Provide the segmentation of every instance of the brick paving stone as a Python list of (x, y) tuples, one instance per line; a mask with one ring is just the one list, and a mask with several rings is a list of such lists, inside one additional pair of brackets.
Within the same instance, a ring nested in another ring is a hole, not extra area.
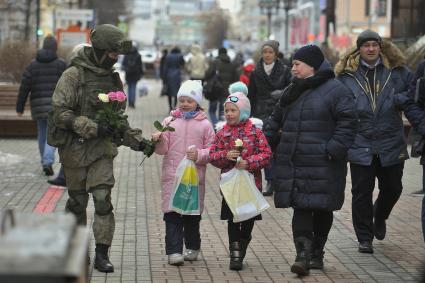
[[(272, 207), (263, 214), (263, 221), (257, 221), (253, 233), (253, 238), (247, 253), (244, 270), (240, 272), (228, 271), (228, 253), (227, 222), (219, 220), (221, 201), (218, 185), (219, 171), (209, 165), (207, 170), (205, 208), (201, 224), (202, 251), (198, 261), (176, 267), (168, 265), (164, 249), (165, 229), (160, 208), (160, 181), (162, 157), (154, 155), (139, 166), (144, 155), (122, 147), (116, 160), (114, 170), (116, 181), (112, 196), (116, 217), (116, 232), (110, 254), (116, 273), (102, 274), (90, 266), (89, 273), (91, 283), (120, 282), (301, 282), (386, 282), (417, 282), (421, 277), (425, 255), (425, 245), (421, 234), (420, 219), (421, 198), (409, 194), (421, 187), (422, 169), (417, 158), (406, 161), (403, 179), (404, 191), (387, 222), (387, 238), (382, 241), (374, 241), (375, 253), (371, 255), (357, 253), (357, 243), (351, 219), (351, 181), (347, 175), (346, 199), (342, 209), (334, 213), (334, 222), (325, 251), (325, 270), (312, 270), (309, 277), (299, 278), (289, 271), (295, 257), (295, 249), (292, 242), (291, 220), (292, 209), (274, 209), (272, 198), (267, 198)], [(49, 187), (42, 172), (36, 139), (0, 139), (0, 210), (11, 208), (30, 213)], [(137, 99), (136, 108), (127, 110), (131, 126), (143, 128), (147, 138), (153, 131), (152, 121), (164, 119), (168, 108), (166, 98), (159, 96), (160, 85), (156, 81), (147, 80), (150, 90), (149, 96)], [(67, 197), (65, 192), (57, 204), (56, 211), (63, 211)], [(94, 239), (91, 235), (90, 256), (94, 257)], [(94, 209), (91, 201), (88, 210), (90, 224)], [(59, 171), (59, 164), (54, 165), (55, 172)]]

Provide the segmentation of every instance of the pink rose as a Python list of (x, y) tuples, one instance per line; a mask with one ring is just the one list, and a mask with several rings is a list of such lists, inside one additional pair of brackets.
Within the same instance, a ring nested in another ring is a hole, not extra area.
[(120, 91), (119, 91), (115, 93), (116, 95), (116, 99), (120, 102), (124, 102), (126, 100), (126, 96), (124, 92)]
[(110, 92), (107, 94), (110, 101), (114, 101), (118, 100), (117, 97), (117, 93), (115, 92)]

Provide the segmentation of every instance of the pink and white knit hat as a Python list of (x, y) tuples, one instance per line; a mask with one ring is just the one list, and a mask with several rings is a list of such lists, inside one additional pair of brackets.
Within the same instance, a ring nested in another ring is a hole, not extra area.
[(227, 97), (227, 98), (224, 104), (228, 103), (232, 103), (236, 105), (238, 108), (240, 112), (240, 121), (244, 121), (248, 119), (250, 117), (251, 113), (251, 107), (250, 102), (248, 98), (244, 93), (240, 92), (236, 92), (231, 94)]

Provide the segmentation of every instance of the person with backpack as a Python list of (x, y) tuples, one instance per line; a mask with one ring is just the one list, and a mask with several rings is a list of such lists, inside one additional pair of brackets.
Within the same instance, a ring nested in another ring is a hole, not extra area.
[(143, 76), (143, 67), (142, 60), (141, 56), (138, 51), (137, 47), (134, 42), (130, 53), (124, 56), (122, 67), (125, 72), (125, 79), (128, 86), (128, 104), (130, 108), (135, 108), (136, 91), (137, 83)]
[[(291, 70), (278, 58), (279, 50), (279, 42), (274, 40), (269, 40), (262, 45), (261, 52), (262, 55), (254, 70), (251, 74), (249, 84), (248, 99), (249, 97), (252, 107), (252, 116), (261, 119), (264, 123), (271, 114), (280, 97), (284, 88), (290, 83), (291, 77)], [(262, 195), (269, 196), (273, 195), (272, 186), (274, 163), (272, 159), (268, 167), (265, 168), (265, 178), (267, 182), (266, 188)]]
[(16, 112), (19, 117), (23, 115), (25, 108), (25, 104), (29, 95), (30, 101), (30, 106), (32, 118), (37, 121), (37, 134), (39, 151), (43, 170), (46, 176), (50, 176), (54, 175), (52, 164), (54, 163), (55, 152), (55, 148), (46, 143), (47, 131), (47, 119), (48, 113), (52, 108), (52, 96), (58, 81), (60, 77), (66, 68), (66, 62), (57, 56), (57, 40), (52, 36), (48, 36), (44, 39), (42, 49), (38, 50), (36, 57), (27, 67), (22, 77), (19, 93), (16, 105)]
[(231, 62), (230, 58), (227, 54), (227, 49), (223, 47), (218, 50), (218, 56), (212, 63), (205, 77), (206, 81), (205, 90), (204, 89), (205, 96), (209, 101), (209, 107), (208, 111), (210, 116), (211, 121), (214, 127), (218, 121), (223, 119), (224, 115), (224, 102), (228, 95), (228, 88), (231, 83), (238, 81), (239, 76), (238, 75), (236, 66)]

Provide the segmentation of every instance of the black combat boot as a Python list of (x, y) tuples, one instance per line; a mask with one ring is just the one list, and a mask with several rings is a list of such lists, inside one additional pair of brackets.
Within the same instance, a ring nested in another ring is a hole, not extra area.
[(323, 263), (324, 251), (324, 247), (327, 240), (327, 237), (319, 236), (315, 236), (313, 239), (311, 256), (310, 265), (310, 269), (323, 269), (324, 264)]
[(295, 262), (291, 267), (291, 272), (298, 274), (300, 276), (304, 276), (309, 274), (310, 264), (310, 257), (312, 241), (309, 239), (305, 237), (298, 237), (294, 239), (297, 255), (295, 261)]
[(229, 269), (237, 271), (242, 270), (243, 266), (242, 260), (243, 261), (242, 255), (242, 251), (240, 242), (233, 242), (231, 243), (230, 244), (230, 249), (229, 247), (230, 253), (230, 260)]
[(240, 239), (242, 258), (242, 262), (244, 258), (245, 258), (247, 249), (252, 238), (252, 236), (251, 236), (247, 239), (242, 238)]
[(100, 244), (96, 244), (95, 253), (95, 261), (94, 266), (97, 270), (101, 272), (108, 273), (114, 272), (114, 267), (110, 261), (109, 262), (108, 251), (109, 247), (108, 245)]

